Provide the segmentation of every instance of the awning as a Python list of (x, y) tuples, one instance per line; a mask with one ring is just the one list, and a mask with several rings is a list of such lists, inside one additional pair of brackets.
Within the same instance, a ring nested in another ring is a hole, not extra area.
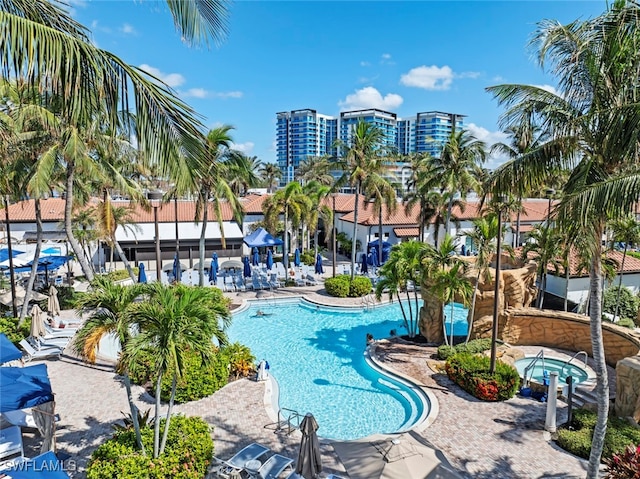
[(398, 237), (404, 237), (417, 238), (419, 235), (419, 228), (417, 227), (410, 227), (406, 228), (394, 228), (393, 230), (394, 234)]
[(250, 247), (254, 247), (275, 246), (283, 244), (282, 240), (275, 238), (263, 228), (259, 228), (249, 235), (244, 238), (243, 242)]

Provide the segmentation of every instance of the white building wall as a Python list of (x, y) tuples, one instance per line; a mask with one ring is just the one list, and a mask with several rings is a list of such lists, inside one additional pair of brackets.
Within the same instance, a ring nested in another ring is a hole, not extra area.
[[(589, 277), (583, 277), (579, 278), (570, 278), (567, 298), (571, 301), (578, 304), (586, 301), (589, 294)], [(550, 274), (547, 277), (547, 292), (551, 293), (559, 297), (564, 298), (565, 294), (565, 286), (566, 282), (564, 277), (560, 277)], [(623, 274), (623, 286), (630, 288), (635, 295), (640, 291), (640, 273)], [(610, 287), (617, 286), (620, 277), (616, 276)]]

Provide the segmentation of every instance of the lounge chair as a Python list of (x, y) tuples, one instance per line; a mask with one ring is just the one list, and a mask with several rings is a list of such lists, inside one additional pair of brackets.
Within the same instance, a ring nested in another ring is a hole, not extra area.
[(274, 288), (278, 288), (282, 286), (281, 282), (279, 281), (277, 277), (277, 273), (271, 273), (269, 281), (270, 285)]
[(317, 285), (318, 283), (314, 276), (311, 274), (307, 274), (306, 279), (306, 285), (313, 286)]
[(217, 477), (228, 478), (233, 474), (239, 474), (243, 469), (245, 464), (249, 461), (258, 459), (271, 450), (269, 448), (258, 443), (252, 443), (242, 449), (227, 461), (214, 457), (213, 458), (214, 463), (212, 471)]
[(43, 320), (46, 333), (46, 338), (62, 337), (66, 337), (70, 338), (70, 337), (74, 336), (78, 329), (76, 328), (54, 328), (49, 325), (47, 321)]
[(58, 348), (63, 350), (67, 347), (71, 340), (72, 339), (68, 337), (52, 338), (45, 338), (29, 336), (27, 339), (32, 346), (37, 350), (52, 348)]
[(292, 467), (294, 461), (287, 457), (277, 454), (272, 456), (259, 468), (257, 477), (260, 479), (277, 479), (287, 468)]
[(263, 287), (258, 277), (258, 273), (255, 273), (255, 271), (252, 277), (252, 286), (253, 290), (257, 291), (263, 289)]
[(37, 350), (25, 339), (22, 339), (19, 344), (27, 355), (22, 357), (26, 363), (35, 359), (43, 359), (49, 357), (54, 357), (59, 358), (62, 352), (61, 348), (49, 348)]

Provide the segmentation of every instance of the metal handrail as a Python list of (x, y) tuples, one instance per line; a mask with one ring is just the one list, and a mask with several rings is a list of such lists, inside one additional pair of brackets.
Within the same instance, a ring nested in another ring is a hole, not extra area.
[(562, 367), (561, 372), (562, 375), (564, 372), (565, 367), (569, 365), (575, 358), (581, 355), (584, 355), (584, 362), (585, 366), (588, 366), (588, 353), (585, 351), (578, 351), (567, 361), (565, 363)]
[(530, 370), (534, 368), (539, 359), (542, 363), (543, 370), (544, 368), (544, 352), (545, 351), (541, 350), (539, 352), (531, 362), (525, 367), (523, 375), (523, 385), (528, 386), (530, 382), (530, 377), (528, 380), (527, 378), (527, 374)]
[[(277, 431), (284, 430), (285, 428), (282, 426), (286, 425), (286, 432), (287, 435), (291, 434), (294, 430), (299, 429), (300, 422), (303, 417), (300, 413), (294, 410), (286, 408), (280, 408), (278, 412), (278, 424)], [(285, 410), (288, 414), (286, 418), (285, 418), (283, 413)], [(292, 423), (295, 420), (297, 420), (297, 424)]]

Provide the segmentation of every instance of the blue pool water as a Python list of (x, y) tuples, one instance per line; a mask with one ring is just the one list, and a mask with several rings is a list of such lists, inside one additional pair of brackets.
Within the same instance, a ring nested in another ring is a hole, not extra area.
[(466, 336), (468, 329), (468, 313), (469, 309), (465, 307), (462, 303), (448, 303), (444, 308), (445, 324), (444, 323), (446, 336), (450, 336), (451, 332), (451, 317), (453, 317), (453, 336)]
[[(558, 384), (562, 386), (566, 384), (565, 380), (568, 375), (572, 376), (575, 384), (583, 382), (588, 379), (588, 372), (582, 367), (580, 362), (576, 363), (575, 361), (567, 365), (565, 361), (551, 358), (544, 358), (544, 366), (541, 360), (537, 361), (533, 369), (528, 371), (527, 376), (532, 378), (536, 382), (543, 383), (544, 370), (550, 372), (554, 371), (558, 372)], [(515, 366), (522, 378), (525, 368), (533, 361), (534, 357), (528, 357), (516, 361)]]
[[(310, 412), (314, 414), (320, 427), (318, 434), (326, 438), (343, 440), (364, 437), (374, 433), (390, 433), (408, 429), (426, 412), (420, 396), (404, 384), (375, 371), (365, 360), (366, 334), (371, 333), (376, 339), (388, 337), (391, 330), (395, 329), (398, 335), (406, 334), (398, 303), (365, 311), (340, 308), (321, 308), (304, 301), (278, 303), (271, 301), (253, 305), (247, 310), (234, 314), (232, 325), (228, 332), (231, 341), (238, 341), (250, 347), (258, 360), (266, 359), (279, 387), (279, 407), (291, 409), (303, 414)], [(257, 309), (261, 310), (269, 316), (255, 316)]]

